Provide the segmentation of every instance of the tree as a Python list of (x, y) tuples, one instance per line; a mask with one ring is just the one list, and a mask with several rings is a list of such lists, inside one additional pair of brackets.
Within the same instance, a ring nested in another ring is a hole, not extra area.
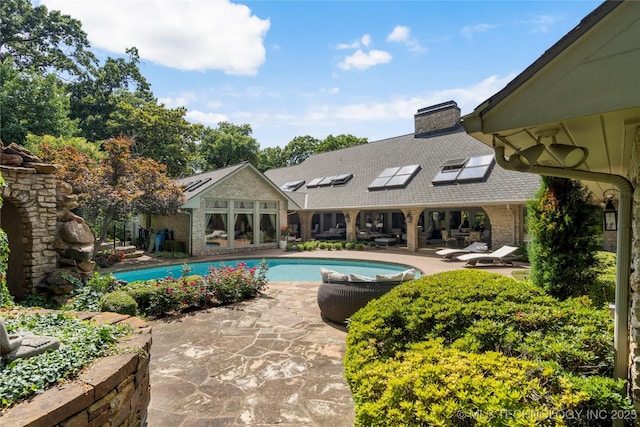
[(284, 147), (282, 155), (287, 166), (295, 165), (301, 163), (309, 157), (317, 152), (317, 148), (321, 141), (308, 135), (295, 137)]
[(342, 134), (337, 136), (330, 135), (326, 137), (323, 141), (316, 146), (316, 153), (326, 152), (333, 151), (341, 149), (368, 143), (367, 138), (359, 138), (349, 134)]
[(131, 150), (135, 157), (147, 157), (166, 165), (169, 176), (175, 177), (192, 175), (198, 160), (196, 140), (200, 137), (202, 125), (193, 125), (185, 119), (187, 109), (183, 108), (168, 109), (153, 102), (142, 102), (136, 105), (123, 99), (118, 104), (107, 121), (107, 129), (110, 134), (127, 136), (133, 143)]
[(529, 259), (531, 263), (531, 280), (537, 285), (543, 288), (552, 295), (562, 299), (572, 296), (585, 295), (594, 281), (597, 262), (595, 253), (597, 249), (596, 240), (598, 221), (598, 209), (592, 202), (592, 195), (580, 182), (564, 178), (544, 177), (537, 198), (528, 204), (528, 226), (532, 241), (529, 247)]
[(103, 153), (100, 149), (100, 143), (89, 142), (81, 137), (54, 137), (50, 135), (39, 136), (28, 134), (24, 146), (24, 147), (32, 152), (43, 160), (44, 162), (55, 163), (62, 159), (65, 164), (70, 162), (60, 155), (68, 146), (72, 146), (81, 154), (97, 163), (102, 159)]
[(137, 48), (126, 49), (129, 58), (107, 58), (103, 66), (96, 68), (93, 72), (70, 84), (69, 88), (71, 95), (71, 117), (78, 120), (84, 137), (94, 141), (103, 140), (118, 136), (119, 131), (114, 134), (112, 129), (108, 129), (107, 122), (118, 108), (118, 104), (123, 101), (132, 105), (139, 106), (148, 102), (156, 103), (149, 84), (138, 69), (139, 58)]
[(8, 60), (0, 65), (0, 129), (0, 138), (6, 143), (14, 142), (18, 144), (23, 144), (28, 134), (62, 136), (69, 137), (79, 134), (77, 122), (69, 118), (69, 99), (64, 87), (56, 76), (52, 74), (44, 75), (34, 69), (30, 69), (19, 72), (12, 66), (13, 62)]
[(258, 159), (259, 145), (255, 139), (251, 136), (252, 130), (250, 124), (237, 125), (227, 122), (220, 122), (217, 129), (206, 128), (203, 133), (203, 137), (199, 149), (199, 151), (205, 163), (205, 170), (212, 170), (225, 167), (243, 162), (248, 161), (256, 165)]
[(97, 61), (93, 53), (89, 50), (90, 46), (86, 33), (82, 30), (80, 21), (74, 19), (67, 15), (63, 15), (58, 11), (48, 11), (46, 7), (42, 5), (33, 8), (32, 2), (28, 0), (1, 0), (0, 5), (0, 63), (4, 63), (11, 57), (17, 70), (35, 69), (44, 75), (46, 71), (53, 70), (61, 74), (76, 76), (82, 75), (92, 68)]
[(139, 157), (133, 159), (131, 152), (132, 141), (124, 138), (106, 140), (103, 144), (104, 157), (98, 162), (82, 153), (74, 145), (68, 145), (59, 150), (45, 150), (45, 158), (61, 165), (58, 176), (73, 186), (74, 192), (79, 195), (79, 201), (84, 219), (93, 224), (93, 229), (97, 229), (99, 237), (96, 243), (96, 249), (105, 241), (112, 222), (126, 215), (137, 214), (161, 214), (168, 215), (177, 212), (184, 202), (184, 193), (177, 183), (166, 175), (166, 167), (151, 159)]
[(259, 151), (258, 155), (258, 159), (256, 167), (262, 172), (271, 169), (279, 168), (287, 166), (286, 162), (283, 155), (283, 150), (279, 147), (267, 147)]

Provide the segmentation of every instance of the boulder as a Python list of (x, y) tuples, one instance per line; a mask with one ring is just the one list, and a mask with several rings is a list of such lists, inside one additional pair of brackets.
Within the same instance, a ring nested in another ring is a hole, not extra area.
[(62, 250), (60, 255), (65, 258), (69, 258), (81, 262), (86, 261), (91, 259), (93, 255), (93, 251), (94, 247), (92, 243), (91, 245), (79, 246), (75, 246)]
[(15, 143), (11, 143), (3, 149), (3, 153), (8, 154), (14, 155), (18, 155), (26, 162), (42, 163), (42, 160), (30, 151), (23, 147), (22, 147)]
[(25, 162), (24, 165), (26, 167), (30, 167), (36, 170), (37, 173), (42, 174), (55, 174), (59, 168), (60, 167), (54, 164), (50, 164), (34, 162)]
[(58, 234), (63, 241), (70, 244), (76, 244), (80, 245), (91, 244), (92, 248), (95, 239), (91, 230), (86, 223), (75, 220), (71, 221), (63, 222), (58, 232)]
[(18, 154), (13, 154), (1, 153), (0, 156), (0, 164), (10, 166), (19, 166), (23, 164), (23, 157)]
[(45, 280), (45, 284), (41, 287), (45, 290), (57, 295), (69, 294), (75, 287), (75, 283), (81, 282), (81, 276), (77, 273), (70, 269), (56, 269), (47, 273)]

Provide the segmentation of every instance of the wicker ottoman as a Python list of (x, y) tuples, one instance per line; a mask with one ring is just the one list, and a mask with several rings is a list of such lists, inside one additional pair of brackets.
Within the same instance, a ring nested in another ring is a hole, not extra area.
[(339, 324), (343, 323), (357, 311), (362, 308), (370, 301), (383, 295), (402, 282), (388, 282), (354, 283), (350, 282), (338, 283), (332, 283), (322, 282), (318, 289), (317, 296), (317, 301), (323, 318)]

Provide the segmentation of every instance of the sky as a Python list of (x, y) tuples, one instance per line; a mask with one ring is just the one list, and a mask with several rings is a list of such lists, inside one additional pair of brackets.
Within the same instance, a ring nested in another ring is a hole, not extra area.
[(122, 57), (128, 47), (137, 47), (140, 57), (139, 67), (159, 101), (169, 108), (186, 107), (188, 121), (216, 128), (220, 121), (250, 125), (260, 148), (283, 147), (295, 137), (308, 135), (321, 140), (330, 135), (350, 134), (373, 141), (413, 133), (414, 113), (419, 109), (450, 100), (456, 101), (463, 114), (469, 113), (525, 69), (602, 2), (586, 0), (509, 1), (349, 0), (340, 1), (288, 0), (272, 1), (182, 0), (40, 0), (49, 10), (58, 10), (80, 21), (98, 58)]

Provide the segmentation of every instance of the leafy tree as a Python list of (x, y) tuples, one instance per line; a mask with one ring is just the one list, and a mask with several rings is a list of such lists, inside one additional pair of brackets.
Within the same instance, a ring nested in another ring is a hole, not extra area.
[(296, 137), (292, 140), (284, 147), (282, 155), (287, 166), (295, 165), (301, 163), (309, 157), (317, 152), (317, 148), (321, 142), (321, 141), (308, 135)]
[(84, 154), (71, 144), (55, 150), (43, 145), (44, 158), (61, 165), (58, 175), (61, 179), (71, 184), (78, 195), (84, 219), (93, 224), (98, 231), (99, 238), (96, 244), (96, 248), (105, 240), (112, 221), (131, 214), (171, 214), (176, 212), (184, 202), (184, 193), (177, 183), (166, 175), (166, 167), (151, 159), (141, 157), (133, 158), (131, 154), (132, 141), (124, 138), (106, 140), (103, 145), (104, 157), (98, 162)]
[(259, 145), (255, 139), (251, 136), (252, 132), (252, 128), (249, 124), (237, 125), (227, 122), (220, 122), (217, 129), (206, 128), (203, 133), (203, 137), (199, 149), (201, 155), (205, 163), (204, 170), (212, 170), (225, 167), (245, 161), (248, 161), (256, 165), (258, 159)]
[(139, 56), (136, 48), (131, 48), (126, 51), (129, 56), (128, 59), (122, 58), (107, 58), (103, 66), (96, 68), (93, 72), (70, 84), (69, 88), (71, 95), (71, 117), (79, 120), (83, 137), (95, 141), (102, 140), (117, 136), (122, 130), (113, 131), (113, 126), (108, 127), (107, 122), (118, 107), (119, 102), (123, 101), (138, 106), (148, 102), (156, 102), (148, 83), (138, 68)]
[(368, 143), (367, 138), (359, 138), (349, 134), (342, 134), (337, 136), (329, 135), (321, 142), (316, 146), (316, 153), (328, 152), (359, 145)]
[[(103, 156), (99, 143), (89, 142), (81, 137), (54, 137), (50, 135), (38, 136), (29, 133), (23, 146), (38, 156), (44, 161), (54, 163), (60, 161), (61, 157), (58, 153), (65, 150), (68, 146), (72, 146), (81, 154), (98, 163)], [(69, 163), (67, 160), (63, 163)], [(63, 156), (61, 160), (65, 160)]]
[(169, 176), (175, 177), (192, 175), (198, 160), (196, 141), (200, 136), (202, 126), (192, 124), (184, 118), (187, 110), (182, 107), (174, 109), (168, 109), (153, 102), (142, 102), (136, 105), (121, 99), (107, 122), (107, 129), (110, 134), (126, 136), (133, 141), (131, 150), (136, 157), (147, 157), (166, 165)]
[(592, 195), (580, 182), (564, 178), (550, 177), (543, 177), (542, 184), (537, 197), (528, 204), (528, 225), (532, 240), (529, 246), (529, 259), (531, 263), (531, 280), (537, 285), (543, 288), (552, 295), (563, 299), (571, 296), (586, 295), (595, 278), (596, 254), (597, 249), (596, 240), (598, 221), (598, 208), (592, 203)]
[(266, 170), (284, 167), (287, 165), (283, 155), (283, 150), (279, 147), (267, 147), (259, 151), (258, 155), (257, 168), (262, 172), (266, 171)]
[(50, 69), (62, 74), (79, 76), (83, 74), (97, 62), (93, 53), (89, 50), (90, 46), (86, 33), (82, 30), (80, 21), (74, 19), (67, 15), (63, 15), (58, 11), (48, 11), (46, 7), (42, 5), (34, 7), (30, 0), (1, 0), (0, 5), (0, 63), (4, 63), (11, 57), (17, 70), (37, 69), (43, 74)]
[(0, 138), (7, 143), (13, 142), (23, 144), (28, 133), (39, 135), (71, 136), (79, 134), (77, 123), (69, 118), (69, 99), (64, 87), (56, 76), (52, 74), (45, 75), (34, 69), (29, 69), (19, 72), (12, 66), (13, 62), (8, 60), (0, 64), (0, 117)]

